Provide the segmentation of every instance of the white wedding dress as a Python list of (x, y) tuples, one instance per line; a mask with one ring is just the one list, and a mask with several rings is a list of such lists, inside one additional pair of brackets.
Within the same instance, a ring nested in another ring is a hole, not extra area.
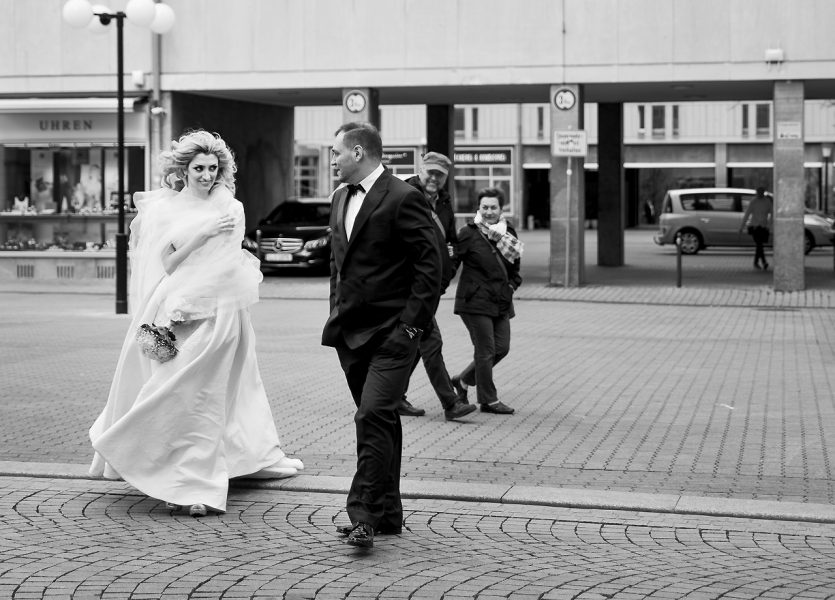
[[(89, 431), (95, 454), (89, 473), (107, 478), (122, 479), (147, 495), (177, 505), (203, 504), (217, 511), (225, 511), (229, 478), (244, 476), (267, 478), (295, 475), (303, 466), (301, 461), (284, 456), (256, 360), (255, 339), (248, 307), (258, 300), (258, 285), (262, 278), (257, 260), (240, 247), (244, 229), (243, 207), (225, 188), (213, 191), (208, 200), (195, 199), (185, 191), (162, 190), (136, 195), (139, 213), (131, 225), (131, 301), (136, 308), (117, 365), (106, 406)], [(233, 214), (238, 218), (234, 232), (211, 237), (209, 242), (191, 254), (170, 276), (165, 273), (161, 259), (163, 249), (172, 243), (177, 246), (223, 214)], [(179, 355), (161, 364), (143, 355), (134, 335), (140, 324), (153, 322), (162, 326), (172, 321)]]

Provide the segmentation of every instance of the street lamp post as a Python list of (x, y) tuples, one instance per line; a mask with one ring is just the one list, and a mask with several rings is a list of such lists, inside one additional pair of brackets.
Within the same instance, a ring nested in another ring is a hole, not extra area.
[(829, 211), (829, 172), (832, 148), (827, 145), (822, 145), (821, 150), (823, 161), (823, 197), (824, 211), (827, 215)]
[(127, 272), (128, 241), (125, 226), (125, 206), (124, 157), (125, 151), (124, 128), (124, 61), (123, 26), (126, 18), (138, 25), (150, 28), (154, 33), (162, 34), (170, 30), (174, 23), (175, 17), (172, 9), (166, 5), (156, 3), (152, 0), (129, 0), (125, 12), (119, 11), (113, 12), (101, 5), (92, 6), (88, 0), (67, 0), (63, 8), (63, 17), (68, 24), (75, 27), (88, 27), (92, 25), (106, 27), (111, 21), (116, 20), (117, 40), (117, 185), (118, 226), (116, 237), (116, 314), (124, 314), (128, 313)]

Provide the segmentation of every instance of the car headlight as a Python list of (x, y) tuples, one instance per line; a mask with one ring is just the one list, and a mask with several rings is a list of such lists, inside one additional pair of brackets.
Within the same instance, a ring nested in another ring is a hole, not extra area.
[(244, 236), (242, 243), (242, 248), (243, 248), (252, 252), (256, 252), (258, 249), (257, 243), (250, 238)]
[(325, 236), (309, 241), (304, 244), (304, 250), (312, 250), (324, 247), (328, 244), (329, 240), (329, 236)]

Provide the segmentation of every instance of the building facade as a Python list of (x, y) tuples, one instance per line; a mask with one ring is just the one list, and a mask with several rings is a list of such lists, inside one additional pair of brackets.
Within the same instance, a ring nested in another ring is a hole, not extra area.
[[(509, 0), (371, 0), (349, 3), (338, 0), (164, 0), (178, 16), (174, 29), (163, 37), (126, 24), (124, 32), (124, 95), (130, 133), (126, 143), (128, 192), (151, 186), (157, 181), (154, 156), (187, 128), (204, 127), (220, 132), (235, 150), (240, 164), (239, 193), (251, 225), (283, 197), (327, 193), (332, 186), (326, 151), (334, 129), (347, 119), (364, 118), (381, 124), (389, 165), (402, 174), (417, 166), (419, 154), (428, 148), (455, 156), (455, 205), (462, 216), (473, 209), (473, 191), (485, 183), (503, 186), (511, 199), (510, 211), (521, 226), (547, 226), (551, 231), (552, 284), (583, 284), (583, 229), (595, 220), (610, 245), (599, 248), (598, 263), (623, 265), (623, 228), (639, 223), (645, 207), (657, 203), (659, 190), (668, 186), (770, 183), (779, 204), (775, 231), (774, 288), (786, 290), (803, 288), (802, 213), (808, 205), (829, 210), (829, 149), (834, 137), (831, 100), (835, 86), (835, 6), (827, 0), (526, 0), (524, 10)], [(0, 155), (0, 205), (3, 242), (31, 235), (20, 252), (55, 247), (81, 252), (110, 242), (115, 110), (101, 105), (115, 96), (118, 55), (112, 26), (99, 35), (69, 27), (62, 19), (63, 0), (0, 0), (4, 18), (0, 25)], [(565, 154), (557, 142), (561, 135), (589, 141)], [(126, 0), (113, 0), (110, 10), (125, 10)], [(16, 263), (13, 274), (38, 271)]]

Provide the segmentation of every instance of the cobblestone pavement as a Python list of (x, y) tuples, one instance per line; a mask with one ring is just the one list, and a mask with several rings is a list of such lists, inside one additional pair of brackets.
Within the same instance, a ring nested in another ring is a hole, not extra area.
[(162, 503), (137, 494), (124, 484), (99, 481), (0, 478), (0, 598), (142, 599), (251, 598), (497, 599), (502, 598), (533, 600), (582, 599), (816, 599), (835, 598), (835, 525), (810, 525), (768, 521), (532, 507), (507, 507), (469, 502), (405, 500), (406, 528), (402, 536), (377, 536), (374, 552), (347, 547), (334, 532), (334, 523), (345, 523), (344, 496), (241, 490), (232, 491), (227, 514), (195, 519), (168, 510)]
[[(405, 418), (403, 477), (458, 482), (483, 482), (835, 504), (833, 369), (833, 312), (823, 309), (677, 306), (519, 301), (510, 355), (496, 370), (501, 399), (518, 410), (511, 418), (477, 413), (463, 422), (446, 422), (421, 367), (417, 369), (408, 397), (429, 412), (424, 418)], [(103, 405), (128, 318), (111, 314), (113, 300), (105, 295), (1, 294), (5, 310), (0, 317), (4, 345), (0, 374), (4, 387), (0, 416), (0, 460), (86, 464), (91, 457), (86, 431)], [(266, 299), (253, 308), (260, 365), (286, 451), (304, 458), (310, 475), (350, 476), (354, 465), (353, 407), (334, 353), (318, 344), (326, 300)], [(452, 302), (444, 299), (439, 315), (447, 362), (451, 371), (463, 368), (471, 351), (464, 326), (452, 313)]]
[[(268, 276), (253, 314), (260, 365), (285, 450), (305, 460), (304, 476), (261, 484), (238, 483), (231, 494), (228, 514), (197, 519), (175, 514), (124, 484), (89, 479), (84, 475), (92, 453), (85, 433), (103, 405), (129, 317), (113, 314), (112, 285), (17, 283), (0, 289), (0, 598), (524, 598), (593, 600), (655, 598), (835, 598), (835, 516), (833, 354), (835, 290), (831, 251), (816, 251), (807, 268), (808, 291), (775, 293), (751, 271), (747, 252), (689, 257), (689, 278), (681, 289), (668, 283), (670, 255), (656, 251), (652, 262), (616, 271), (592, 268), (591, 278), (622, 277), (620, 284), (567, 289), (547, 287), (547, 263), (528, 255), (527, 285), (520, 290), (510, 355), (495, 371), (502, 400), (518, 409), (511, 418), (476, 413), (462, 422), (446, 422), (421, 367), (415, 372), (408, 399), (427, 410), (425, 418), (404, 418), (403, 484), (408, 531), (401, 537), (378, 537), (374, 553), (364, 554), (345, 547), (333, 531), (333, 523), (344, 523), (344, 489), (355, 465), (353, 407), (333, 351), (318, 344), (326, 309), (326, 281), (311, 277)], [(472, 350), (448, 294), (438, 314), (449, 370), (462, 369)]]

